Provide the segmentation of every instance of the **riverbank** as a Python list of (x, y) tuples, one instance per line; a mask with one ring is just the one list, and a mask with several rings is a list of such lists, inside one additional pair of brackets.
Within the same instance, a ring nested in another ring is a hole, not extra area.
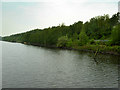
[(120, 56), (120, 46), (113, 46), (99, 45), (88, 45), (80, 46), (66, 47), (58, 47), (54, 45), (50, 46), (46, 45), (42, 45), (37, 43), (28, 43), (24, 42), (23, 44), (30, 45), (38, 46), (42, 47), (53, 48), (65, 49), (70, 50), (76, 50), (90, 52), (95, 53), (97, 50), (98, 53), (107, 54)]
[[(117, 46), (113, 46), (99, 45), (88, 45), (80, 46), (66, 47), (58, 47), (55, 45), (43, 45), (38, 43), (34, 43), (20, 42), (11, 42), (14, 43), (21, 43), (26, 45), (30, 45), (42, 47), (51, 48), (64, 49), (71, 50), (75, 50), (88, 52), (95, 53), (97, 50), (97, 53), (106, 54), (120, 56), (120, 46), (115, 45)], [(11, 41), (6, 41), (9, 42)]]

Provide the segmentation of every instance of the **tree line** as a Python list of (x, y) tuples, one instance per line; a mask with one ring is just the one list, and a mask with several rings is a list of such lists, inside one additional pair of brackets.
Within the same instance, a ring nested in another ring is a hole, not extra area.
[(96, 43), (95, 40), (108, 40), (110, 41), (104, 44), (109, 45), (120, 45), (120, 23), (118, 22), (119, 18), (119, 13), (116, 13), (111, 17), (107, 14), (108, 15), (98, 16), (92, 18), (88, 21), (84, 23), (81, 21), (76, 22), (73, 24), (69, 26), (66, 26), (63, 22), (61, 25), (49, 27), (50, 28), (40, 29), (36, 29), (23, 33), (21, 33), (4, 37), (2, 39), (5, 41), (16, 42), (25, 43), (23, 42), (30, 44), (34, 44), (44, 46), (49, 46), (66, 47), (83, 46), (87, 44), (94, 44)]

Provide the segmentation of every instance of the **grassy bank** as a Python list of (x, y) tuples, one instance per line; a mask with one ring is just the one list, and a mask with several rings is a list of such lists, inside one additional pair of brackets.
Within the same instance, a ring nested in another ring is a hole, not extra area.
[(81, 46), (73, 47), (74, 49), (87, 51), (91, 51), (96, 52), (97, 50), (98, 53), (109, 54), (116, 55), (120, 55), (120, 46), (113, 46), (99, 45), (84, 45), (86, 46)]
[(94, 54), (97, 50), (98, 53), (106, 54), (115, 55), (120, 55), (120, 46), (115, 45), (117, 46), (113, 46), (99, 45), (89, 45), (79, 46), (65, 47), (58, 47), (55, 45), (50, 46), (44, 45), (42, 45), (38, 43), (24, 43), (22, 44), (31, 45), (43, 47), (54, 48), (66, 49), (71, 50), (77, 50), (90, 52), (94, 52)]
[[(21, 43), (26, 45), (30, 45), (42, 47), (53, 48), (65, 49), (72, 50), (77, 50), (82, 51), (91, 52), (95, 53), (97, 50), (98, 53), (107, 54), (114, 55), (118, 55), (116, 56), (120, 55), (120, 46), (116, 45), (117, 46), (113, 46), (101, 45), (89, 45), (79, 46), (65, 47), (58, 47), (55, 45), (45, 45), (37, 43), (33, 43), (23, 42), (12, 42), (15, 43)], [(12, 41), (8, 41), (6, 42), (10, 42)]]
[(120, 23), (118, 22), (119, 18), (119, 13), (118, 13), (116, 14), (115, 14), (111, 17), (108, 16), (110, 15), (99, 16), (91, 18), (90, 20), (84, 23), (81, 21), (75, 22), (74, 24), (67, 26), (63, 23), (60, 25), (42, 29), (36, 29), (22, 33), (20, 33), (8, 36), (2, 37), (2, 40), (12, 42), (16, 42), (33, 45), (37, 46), (48, 47), (56, 48), (71, 49), (89, 51), (96, 52), (96, 51), (100, 53), (106, 53), (110, 54), (119, 55), (120, 51)]

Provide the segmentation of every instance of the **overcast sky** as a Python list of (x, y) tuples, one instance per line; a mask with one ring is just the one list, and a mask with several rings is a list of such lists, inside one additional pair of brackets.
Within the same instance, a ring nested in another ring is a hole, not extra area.
[(75, 23), (73, 22), (81, 21), (85, 22), (89, 20), (91, 18), (95, 16), (107, 14), (111, 15), (110, 16), (118, 12), (118, 1), (120, 0), (32, 0), (2, 0), (2, 36), (4, 36), (18, 33), (27, 31), (38, 28), (42, 29), (45, 28), (49, 27), (56, 26), (62, 23), (65, 23), (65, 25), (69, 25)]

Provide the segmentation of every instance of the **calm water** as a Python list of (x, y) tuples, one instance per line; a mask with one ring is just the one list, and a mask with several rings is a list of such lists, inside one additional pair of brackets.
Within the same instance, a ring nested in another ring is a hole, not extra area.
[(118, 86), (118, 69), (117, 60), (120, 58), (116, 56), (104, 55), (99, 54), (96, 59), (97, 61), (97, 64), (93, 58), (93, 54), (91, 53), (74, 51), (72, 50), (67, 50), (53, 49), (45, 48), (34, 46), (26, 45), (18, 43), (1, 42), (3, 51), (2, 54), (2, 66), (2, 87), (5, 88), (55, 88), (91, 88), (95, 87), (100, 88), (106, 87), (111, 88), (117, 88)]

